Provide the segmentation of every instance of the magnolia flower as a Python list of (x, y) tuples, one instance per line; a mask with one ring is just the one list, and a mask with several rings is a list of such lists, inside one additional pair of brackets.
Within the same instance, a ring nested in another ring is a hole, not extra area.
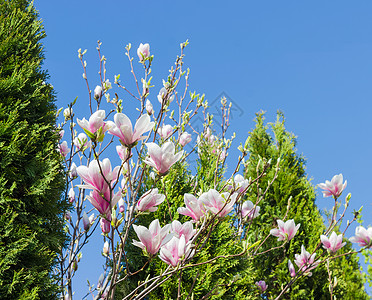
[(136, 210), (141, 211), (146, 211), (153, 212), (157, 210), (158, 209), (157, 205), (161, 204), (165, 199), (165, 195), (160, 194), (159, 195), (157, 187), (147, 192), (143, 195), (142, 195), (137, 203)]
[(291, 277), (295, 277), (296, 275), (295, 269), (293, 264), (292, 264), (291, 260), (288, 260), (288, 267), (290, 274)]
[(184, 201), (186, 205), (186, 209), (185, 207), (181, 207), (177, 209), (177, 213), (191, 217), (195, 222), (199, 221), (205, 214), (206, 210), (203, 204), (202, 200), (198, 199), (194, 196), (191, 194), (186, 193), (185, 195), (184, 193)]
[(75, 163), (73, 161), (70, 168), (69, 177), (72, 179), (76, 178), (78, 176), (77, 171), (77, 167)]
[(59, 139), (60, 141), (63, 137), (65, 132), (64, 130), (59, 130), (58, 135), (59, 133)]
[(188, 132), (183, 132), (179, 138), (179, 141), (182, 147), (183, 147), (190, 142), (191, 142), (192, 138), (191, 139), (191, 134), (187, 133)]
[(109, 79), (105, 79), (107, 80), (104, 82), (103, 83), (103, 87), (105, 91), (106, 91), (112, 88), (111, 81), (110, 83)]
[(310, 276), (313, 274), (309, 271), (315, 268), (319, 263), (319, 261), (314, 262), (315, 257), (317, 253), (313, 253), (311, 256), (310, 253), (306, 251), (305, 247), (302, 244), (301, 249), (301, 254), (295, 254), (295, 262), (299, 269), (299, 271), (303, 271), (305, 276), (306, 275)]
[(120, 198), (118, 202), (119, 208), (119, 212), (122, 213), (125, 211), (125, 206), (124, 199), (122, 198)]
[(84, 118), (82, 120), (78, 119), (77, 118), (77, 122), (81, 128), (82, 128), (86, 131), (92, 134), (95, 134), (101, 127), (104, 132), (105, 130), (105, 122), (103, 121), (105, 117), (105, 111), (103, 110), (98, 110), (90, 116), (89, 121)]
[(300, 226), (300, 224), (299, 223), (296, 227), (294, 220), (292, 219), (285, 222), (285, 223), (281, 220), (277, 220), (277, 223), (279, 228), (277, 229), (271, 229), (270, 232), (271, 235), (278, 237), (278, 241), (290, 241), (295, 235), (297, 231)]
[(110, 225), (111, 225), (110, 221), (106, 220), (105, 218), (101, 218), (100, 221), (100, 226), (103, 233), (109, 233), (110, 231)]
[(108, 122), (109, 128), (108, 132), (120, 138), (122, 144), (128, 147), (132, 147), (140, 140), (147, 138), (142, 136), (144, 133), (149, 131), (154, 127), (154, 122), (150, 122), (150, 117), (147, 115), (142, 115), (137, 121), (135, 125), (134, 130), (132, 130), (132, 124), (129, 118), (125, 114), (121, 113), (117, 113), (114, 118), (115, 123), (111, 121)]
[(70, 211), (66, 211), (64, 215), (64, 219), (68, 221), (69, 219), (70, 221), (71, 215)]
[(208, 210), (214, 214), (218, 214), (218, 216), (222, 218), (224, 217), (232, 210), (236, 200), (238, 193), (233, 193), (230, 197), (230, 193), (226, 192), (221, 194), (216, 191), (215, 189), (211, 189), (207, 192), (202, 194), (199, 199), (200, 199), (205, 206), (207, 210)]
[(69, 107), (65, 109), (64, 108), (63, 115), (64, 116), (66, 121), (70, 119), (73, 112), (73, 109), (70, 107)]
[(169, 233), (170, 225), (168, 224), (161, 228), (158, 219), (154, 219), (150, 224), (148, 229), (145, 227), (140, 225), (138, 226), (133, 224), (133, 228), (137, 235), (140, 240), (140, 242), (133, 240), (133, 245), (137, 246), (144, 250), (146, 250), (149, 255), (155, 255), (159, 251), (160, 247), (169, 241), (173, 237)]
[(79, 150), (89, 148), (91, 147), (91, 142), (86, 135), (87, 134), (81, 133), (75, 138), (74, 138), (73, 142), (77, 149)]
[(366, 229), (362, 226), (358, 226), (355, 231), (355, 236), (350, 238), (349, 240), (354, 243), (360, 243), (358, 244), (362, 247), (368, 246), (366, 247), (371, 247), (372, 245), (372, 227), (370, 227), (367, 229)]
[(177, 220), (174, 220), (171, 224), (171, 231), (174, 235), (175, 237), (179, 238), (183, 235), (185, 238), (186, 243), (188, 243), (193, 236), (195, 235), (196, 231), (196, 229), (193, 229), (193, 225), (191, 221), (188, 221), (182, 224)]
[(172, 135), (173, 131), (173, 127), (170, 125), (163, 125), (163, 126), (158, 128), (158, 133), (163, 140), (164, 138), (164, 140), (168, 138)]
[(251, 201), (247, 200), (242, 205), (241, 211), (242, 215), (242, 218), (248, 217), (248, 220), (252, 220), (258, 216), (259, 216), (260, 207), (259, 206), (255, 206)]
[(261, 280), (262, 281), (259, 281), (255, 283), (256, 285), (261, 291), (262, 292), (266, 291), (267, 287), (267, 286), (266, 282)]
[(104, 256), (108, 256), (109, 254), (109, 244), (107, 240), (104, 244), (103, 249), (103, 254)]
[(155, 168), (159, 175), (165, 175), (173, 164), (180, 160), (182, 156), (184, 151), (181, 151), (175, 154), (175, 147), (173, 143), (169, 141), (165, 143), (160, 147), (154, 143), (147, 143), (146, 145), (148, 148), (148, 153), (150, 157), (147, 157), (144, 162), (149, 165)]
[(68, 199), (70, 203), (73, 203), (75, 200), (75, 193), (73, 188), (70, 188), (69, 192), (68, 193)]
[(102, 87), (99, 85), (97, 85), (94, 90), (94, 98), (97, 100), (101, 97), (102, 93)]
[(342, 243), (343, 237), (343, 235), (342, 234), (338, 235), (334, 232), (333, 231), (329, 239), (326, 235), (321, 235), (321, 237), (320, 238), (324, 248), (332, 252), (335, 252), (341, 248), (346, 244), (346, 242)]
[(229, 190), (233, 189), (235, 185), (235, 191), (239, 193), (241, 193), (248, 187), (249, 183), (248, 179), (244, 179), (243, 175), (237, 174), (234, 177), (233, 182), (228, 186)]
[(58, 145), (58, 150), (62, 156), (66, 157), (67, 155), (70, 151), (70, 150), (66, 141), (63, 141), (62, 143)]
[(174, 95), (173, 95), (169, 97), (169, 94), (167, 98), (167, 93), (168, 93), (166, 88), (164, 87), (163, 86), (160, 90), (158, 96), (157, 94), (157, 98), (160, 104), (164, 104), (165, 105), (168, 99), (170, 104), (174, 99)]
[(149, 100), (147, 98), (145, 107), (148, 114), (151, 115), (154, 113), (153, 106)]
[(325, 191), (322, 191), (324, 197), (334, 196), (332, 197), (337, 198), (338, 198), (346, 187), (347, 186), (347, 182), (346, 180), (343, 184), (343, 176), (344, 175), (341, 174), (333, 176), (331, 182), (327, 180), (325, 181), (327, 182), (318, 184), (319, 187)]
[(137, 54), (139, 58), (140, 61), (142, 61), (150, 56), (150, 45), (148, 43), (144, 44), (140, 43), (140, 44), (137, 50)]
[(171, 265), (175, 268), (184, 258), (192, 256), (191, 251), (191, 245), (190, 243), (186, 243), (186, 240), (184, 235), (183, 235), (179, 238), (175, 237), (175, 236), (167, 243), (163, 246), (161, 247), (159, 256), (161, 260), (163, 260), (166, 264)]
[(116, 150), (119, 156), (122, 161), (126, 161), (128, 157), (128, 148), (124, 146), (120, 145), (121, 146), (116, 146)]
[(93, 223), (94, 217), (94, 213), (90, 216), (88, 218), (88, 216), (84, 210), (83, 215), (83, 226), (85, 231), (88, 231), (91, 226)]

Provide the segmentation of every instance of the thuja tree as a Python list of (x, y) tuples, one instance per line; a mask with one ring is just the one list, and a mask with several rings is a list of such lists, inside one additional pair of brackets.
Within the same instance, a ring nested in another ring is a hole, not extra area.
[(55, 253), (60, 250), (64, 240), (61, 223), (64, 206), (61, 194), (64, 184), (64, 179), (60, 156), (56, 150), (58, 137), (55, 131), (55, 111), (53, 91), (51, 86), (45, 83), (48, 77), (47, 73), (41, 69), (43, 58), (41, 40), (45, 34), (34, 7), (27, 1), (1, 1), (0, 2), (0, 172), (0, 292), (3, 299), (53, 299), (58, 295), (52, 270), (55, 260)]
[[(258, 113), (256, 119), (256, 126), (249, 136), (248, 143), (249, 158), (246, 162), (245, 174), (246, 178), (254, 178), (257, 174), (265, 161), (271, 160), (279, 165), (278, 171), (271, 167), (266, 168), (266, 181), (260, 181), (248, 191), (246, 198), (254, 202), (260, 195), (264, 195), (264, 199), (259, 203), (260, 209), (260, 214), (250, 226), (248, 237), (251, 241), (267, 239), (265, 245), (258, 251), (264, 254), (257, 256), (253, 263), (254, 269), (253, 274), (257, 279), (265, 278), (268, 286), (267, 295), (274, 298), (278, 296), (285, 282), (289, 282), (291, 278), (288, 269), (288, 259), (294, 260), (295, 254), (301, 252), (301, 245), (311, 245), (308, 250), (311, 254), (320, 244), (319, 237), (327, 230), (322, 217), (314, 202), (316, 197), (314, 187), (308, 179), (305, 172), (305, 160), (303, 156), (296, 153), (296, 140), (294, 135), (285, 130), (284, 118), (282, 114), (278, 113), (276, 122), (269, 125), (264, 124), (264, 113)], [(359, 271), (356, 254), (350, 254), (332, 262), (319, 266), (306, 276), (297, 281), (295, 285), (289, 288), (283, 297), (290, 299), (329, 299), (331, 293), (339, 299), (367, 299), (361, 275)], [(280, 242), (273, 236), (268, 237), (272, 228), (283, 215), (301, 224), (295, 239), (287, 243)], [(338, 255), (351, 251), (350, 241), (346, 246), (339, 251)], [(272, 184), (269, 188), (267, 183), (275, 178)], [(266, 250), (276, 247), (274, 251), (267, 252)]]

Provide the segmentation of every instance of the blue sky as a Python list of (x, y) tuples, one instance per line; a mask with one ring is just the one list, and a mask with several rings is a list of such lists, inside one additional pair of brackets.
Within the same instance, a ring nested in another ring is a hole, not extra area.
[[(267, 111), (267, 121), (274, 121), (277, 109), (284, 111), (287, 129), (298, 136), (298, 151), (307, 157), (307, 172), (314, 184), (322, 182), (336, 174), (343, 173), (348, 182), (347, 192), (352, 192), (351, 208), (346, 216), (351, 219), (351, 211), (364, 205), (365, 226), (372, 224), (371, 209), (371, 197), (368, 191), (369, 175), (372, 165), (371, 157), (372, 139), (371, 135), (372, 89), (372, 1), (208, 1), (204, 0), (183, 2), (179, 1), (52, 1), (34, 1), (46, 28), (47, 37), (44, 41), (46, 59), (44, 66), (48, 70), (57, 94), (57, 105), (65, 107), (78, 95), (81, 100), (86, 98), (86, 87), (82, 78), (82, 70), (77, 55), (77, 48), (88, 49), (86, 57), (91, 78), (97, 77), (97, 83), (92, 82), (93, 87), (98, 84), (96, 42), (99, 38), (103, 43), (102, 51), (107, 58), (108, 77), (113, 81), (113, 74), (130, 75), (124, 48), (126, 44), (133, 43), (132, 55), (140, 43), (150, 43), (154, 57), (155, 91), (161, 87), (161, 79), (166, 78), (169, 69), (179, 51), (179, 44), (189, 38), (190, 44), (186, 50), (185, 65), (191, 69), (190, 89), (205, 94), (211, 104), (222, 93), (228, 95), (238, 109), (231, 122), (231, 132), (235, 130), (241, 141), (245, 140), (247, 133), (253, 129), (255, 113), (261, 110)], [(328, 207), (331, 200), (322, 197), (318, 190), (317, 206), (321, 209)], [(101, 274), (88, 265), (82, 266), (82, 274)], [(76, 297), (80, 299), (80, 285), (85, 285), (85, 279), (78, 285)], [(87, 115), (83, 107), (79, 117)], [(347, 236), (352, 236), (354, 231), (349, 231)]]

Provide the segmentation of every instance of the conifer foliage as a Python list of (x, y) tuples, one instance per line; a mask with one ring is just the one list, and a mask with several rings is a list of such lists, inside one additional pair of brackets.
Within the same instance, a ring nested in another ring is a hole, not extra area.
[(65, 209), (61, 195), (64, 184), (64, 176), (60, 156), (56, 150), (58, 135), (55, 131), (55, 110), (52, 86), (44, 82), (48, 79), (47, 73), (41, 69), (43, 58), (41, 40), (45, 35), (42, 25), (32, 4), (25, 0), (0, 0), (0, 7), (0, 294), (3, 299), (53, 299), (56, 295), (55, 279), (52, 273), (52, 268), (55, 263), (56, 254), (63, 245), (62, 218)]

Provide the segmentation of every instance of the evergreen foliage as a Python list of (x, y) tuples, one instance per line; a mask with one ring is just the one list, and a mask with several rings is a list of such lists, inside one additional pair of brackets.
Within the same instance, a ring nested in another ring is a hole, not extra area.
[(54, 97), (52, 87), (44, 82), (48, 79), (47, 73), (41, 69), (43, 58), (41, 39), (46, 37), (33, 5), (25, 0), (0, 0), (0, 7), (0, 294), (3, 299), (56, 299), (57, 289), (51, 267), (57, 262), (55, 253), (60, 251), (65, 237), (62, 231), (62, 220), (66, 201), (62, 200), (61, 193), (64, 187), (64, 177), (60, 156), (56, 150), (58, 135), (55, 130), (55, 114)]
[[(268, 191), (264, 199), (258, 204), (261, 208), (260, 215), (251, 226), (248, 235), (249, 241), (262, 240), (276, 224), (276, 219), (283, 219), (287, 210), (288, 200), (291, 196), (289, 212), (286, 219), (294, 219), (295, 223), (301, 225), (294, 239), (283, 247), (256, 257), (253, 262), (255, 280), (265, 280), (268, 285), (267, 294), (275, 298), (283, 285), (291, 280), (287, 265), (289, 257), (294, 263), (294, 254), (301, 252), (301, 245), (305, 246), (307, 250), (311, 253), (320, 242), (320, 235), (324, 233), (325, 227), (322, 217), (315, 205), (315, 195), (314, 188), (305, 173), (305, 160), (303, 156), (296, 153), (296, 139), (294, 135), (286, 131), (284, 117), (279, 111), (276, 122), (265, 126), (263, 113), (257, 114), (256, 121), (256, 126), (249, 136), (249, 158), (246, 164), (245, 174), (246, 178), (254, 178), (258, 175), (256, 168), (260, 161), (272, 160), (272, 164), (267, 170), (266, 180), (262, 180), (255, 186), (247, 192), (246, 197), (254, 203), (259, 195), (266, 189), (268, 184), (275, 176), (275, 164), (280, 158), (279, 169), (276, 179)], [(330, 268), (333, 272), (332, 277), (336, 276), (339, 283), (335, 286), (334, 295), (339, 299), (369, 299), (364, 290), (362, 278), (359, 269), (356, 255), (354, 254), (331, 261)], [(323, 264), (312, 271), (312, 277), (307, 276), (298, 280), (283, 297), (283, 299), (329, 299), (328, 280), (328, 275), (325, 265)], [(278, 242), (276, 238), (271, 236), (260, 250), (262, 252), (270, 248), (280, 246), (282, 242)], [(349, 241), (346, 246), (337, 252), (337, 254), (345, 253), (351, 250), (351, 244)], [(320, 248), (317, 252), (316, 260), (321, 256), (324, 249)], [(268, 132), (271, 128), (273, 136)]]

